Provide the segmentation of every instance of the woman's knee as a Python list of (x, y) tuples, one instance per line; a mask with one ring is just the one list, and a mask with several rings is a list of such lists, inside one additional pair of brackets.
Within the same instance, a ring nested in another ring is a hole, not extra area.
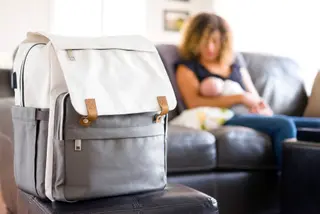
[(294, 122), (291, 118), (287, 117), (275, 117), (274, 122), (274, 126), (278, 128), (277, 129), (286, 135), (287, 135), (288, 138), (295, 138), (297, 133), (297, 130)]

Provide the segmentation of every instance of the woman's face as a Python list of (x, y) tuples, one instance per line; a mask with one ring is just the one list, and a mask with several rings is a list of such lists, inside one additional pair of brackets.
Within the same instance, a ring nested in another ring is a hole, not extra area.
[(220, 52), (221, 46), (221, 35), (219, 31), (215, 31), (207, 37), (202, 40), (204, 41), (201, 41), (200, 48), (200, 57), (202, 60), (209, 61), (215, 61), (218, 57)]

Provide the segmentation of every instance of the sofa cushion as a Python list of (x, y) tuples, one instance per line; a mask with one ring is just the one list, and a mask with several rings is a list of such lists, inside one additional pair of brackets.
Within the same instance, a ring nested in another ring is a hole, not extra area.
[(268, 136), (260, 132), (254, 130), (250, 128), (237, 126), (224, 126), (217, 129), (210, 131), (216, 137), (217, 155), (217, 168), (224, 169), (272, 169), (276, 167), (276, 159), (273, 152), (272, 143)]
[(168, 135), (168, 173), (183, 172), (191, 172), (203, 170), (221, 170), (219, 169), (236, 170), (265, 169), (276, 169), (276, 159), (272, 147), (272, 143), (269, 137), (262, 133), (246, 127), (232, 126), (223, 126), (209, 132), (192, 129), (169, 124)]
[(216, 152), (215, 137), (211, 133), (204, 131), (197, 130), (173, 125), (169, 125), (168, 130), (168, 173), (177, 172), (183, 172), (205, 170), (213, 169), (216, 165)]

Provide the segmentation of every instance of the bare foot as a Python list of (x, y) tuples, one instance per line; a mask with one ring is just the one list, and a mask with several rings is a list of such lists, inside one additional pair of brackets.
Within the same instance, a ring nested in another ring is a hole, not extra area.
[(287, 138), (289, 139), (285, 139), (284, 142), (297, 142), (297, 139), (295, 138)]

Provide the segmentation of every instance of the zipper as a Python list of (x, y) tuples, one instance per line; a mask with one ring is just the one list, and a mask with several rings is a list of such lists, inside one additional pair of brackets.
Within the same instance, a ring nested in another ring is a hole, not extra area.
[[(60, 120), (59, 129), (58, 134), (59, 132), (59, 140), (61, 140), (61, 142), (64, 138), (63, 134), (65, 118), (66, 99), (69, 95), (69, 93), (64, 93), (62, 96), (60, 104), (60, 110), (59, 114)], [(78, 139), (74, 140), (74, 150), (77, 151), (81, 151), (82, 149), (82, 144), (81, 139)]]
[(26, 55), (21, 65), (20, 72), (20, 79), (19, 77), (20, 85), (20, 100), (21, 104), (24, 108), (25, 105), (24, 94), (24, 70), (26, 61), (29, 54), (31, 50), (32, 49), (37, 46), (40, 45), (47, 45), (44, 43), (37, 43), (30, 47), (30, 48), (26, 54)]
[(132, 52), (134, 51), (135, 52), (149, 52), (151, 51), (138, 50), (134, 49), (118, 48), (86, 48), (88, 49), (84, 48), (75, 48), (73, 49), (66, 49), (66, 53), (69, 60), (71, 61), (75, 61), (76, 59), (74, 55), (74, 51), (92, 50), (99, 51), (116, 50)]

